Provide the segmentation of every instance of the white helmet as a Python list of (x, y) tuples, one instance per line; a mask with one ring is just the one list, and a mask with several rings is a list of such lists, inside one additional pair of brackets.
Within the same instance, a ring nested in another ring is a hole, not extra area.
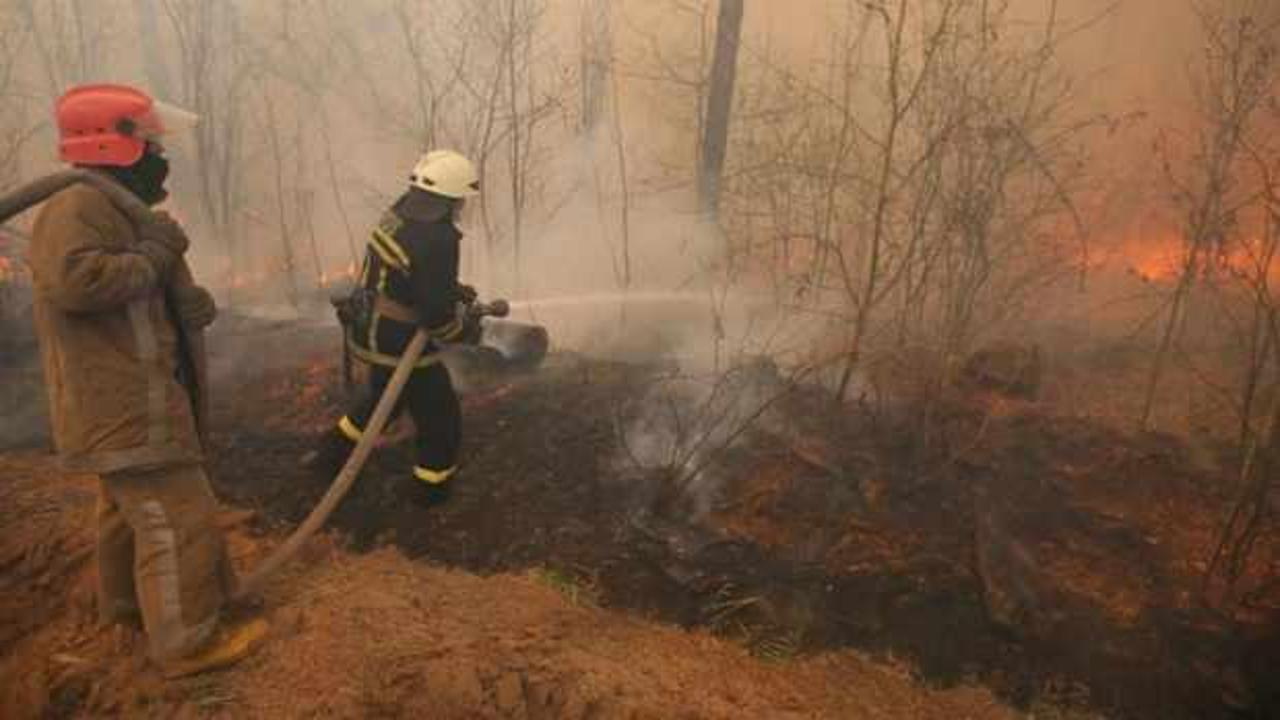
[(416, 165), (410, 178), (412, 185), (431, 193), (457, 199), (479, 195), (479, 180), (477, 171), (473, 163), (463, 155), (450, 150), (436, 150), (427, 153), (421, 157)]

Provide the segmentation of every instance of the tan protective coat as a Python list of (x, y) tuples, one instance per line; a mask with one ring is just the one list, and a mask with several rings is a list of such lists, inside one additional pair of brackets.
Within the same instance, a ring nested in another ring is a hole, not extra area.
[(102, 474), (143, 467), (200, 461), (201, 454), (189, 397), (177, 380), (178, 341), (155, 270), (144, 256), (129, 250), (138, 239), (132, 223), (102, 192), (86, 184), (76, 184), (52, 197), (42, 208), (34, 229), (29, 255), (35, 290), (33, 307), (36, 330), (40, 338), (54, 436), (62, 461), (68, 469)]

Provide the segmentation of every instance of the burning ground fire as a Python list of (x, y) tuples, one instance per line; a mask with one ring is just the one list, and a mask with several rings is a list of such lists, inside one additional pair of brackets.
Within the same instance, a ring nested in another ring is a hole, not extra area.
[[(238, 290), (261, 287), (281, 279), (288, 270), (287, 266), (281, 264), (275, 267), (270, 266), (252, 271), (224, 272), (223, 276), (229, 278), (226, 282), (227, 289)], [(341, 283), (354, 280), (357, 275), (357, 265), (351, 262), (341, 269), (329, 269), (323, 270), (316, 275), (317, 287), (325, 288)]]
[(1180, 272), (1184, 257), (1177, 239), (1173, 237), (1162, 237), (1157, 239), (1144, 238), (1125, 242), (1120, 251), (1120, 259), (1126, 272), (1145, 282), (1162, 284), (1176, 280)]
[[(1176, 282), (1182, 273), (1186, 262), (1186, 253), (1181, 238), (1174, 235), (1159, 235), (1123, 241), (1118, 252), (1119, 260), (1125, 272), (1135, 276), (1144, 282), (1164, 285)], [(1256, 279), (1262, 277), (1261, 266), (1264, 261), (1254, 252), (1263, 246), (1262, 241), (1247, 241), (1226, 252), (1220, 251), (1213, 254), (1202, 272), (1220, 271), (1226, 274), (1245, 279)], [(1280, 257), (1272, 256), (1267, 263), (1265, 275), (1271, 284), (1280, 287)]]
[(341, 271), (322, 271), (319, 275), (318, 280), (320, 287), (327, 287), (331, 285), (349, 281), (354, 281), (357, 276), (357, 267), (355, 262), (350, 262)]

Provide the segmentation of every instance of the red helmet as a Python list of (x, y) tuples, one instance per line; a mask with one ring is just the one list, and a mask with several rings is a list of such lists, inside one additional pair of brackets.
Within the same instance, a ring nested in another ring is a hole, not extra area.
[(196, 117), (190, 113), (156, 101), (144, 92), (128, 86), (101, 84), (74, 87), (57, 100), (55, 112), (60, 138), (59, 148), (61, 159), (67, 163), (83, 165), (130, 166), (142, 158), (147, 142), (164, 134), (195, 123)]

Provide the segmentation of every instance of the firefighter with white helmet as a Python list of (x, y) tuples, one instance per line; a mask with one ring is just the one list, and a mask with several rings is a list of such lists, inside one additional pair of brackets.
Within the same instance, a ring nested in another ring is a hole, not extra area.
[(417, 430), (415, 464), (408, 475), (417, 494), (428, 506), (447, 500), (461, 444), (461, 409), (448, 371), (438, 353), (441, 343), (474, 342), (480, 334), (479, 319), (466, 310), (476, 299), (475, 289), (458, 281), (461, 233), (455, 222), (466, 200), (479, 194), (479, 176), (472, 161), (451, 150), (434, 150), (423, 155), (412, 170), (408, 187), (371, 232), (357, 290), (350, 300), (345, 321), (349, 352), (369, 365), (368, 390), (323, 440), (307, 465), (330, 474), (338, 470), (362, 435), (400, 357), (418, 328), (426, 330), (432, 341), (411, 375), (397, 413), (406, 403)]
[(455, 200), (460, 200), (479, 195), (479, 178), (474, 164), (464, 156), (451, 150), (436, 150), (424, 154), (417, 163), (410, 178), (411, 185), (428, 193)]

